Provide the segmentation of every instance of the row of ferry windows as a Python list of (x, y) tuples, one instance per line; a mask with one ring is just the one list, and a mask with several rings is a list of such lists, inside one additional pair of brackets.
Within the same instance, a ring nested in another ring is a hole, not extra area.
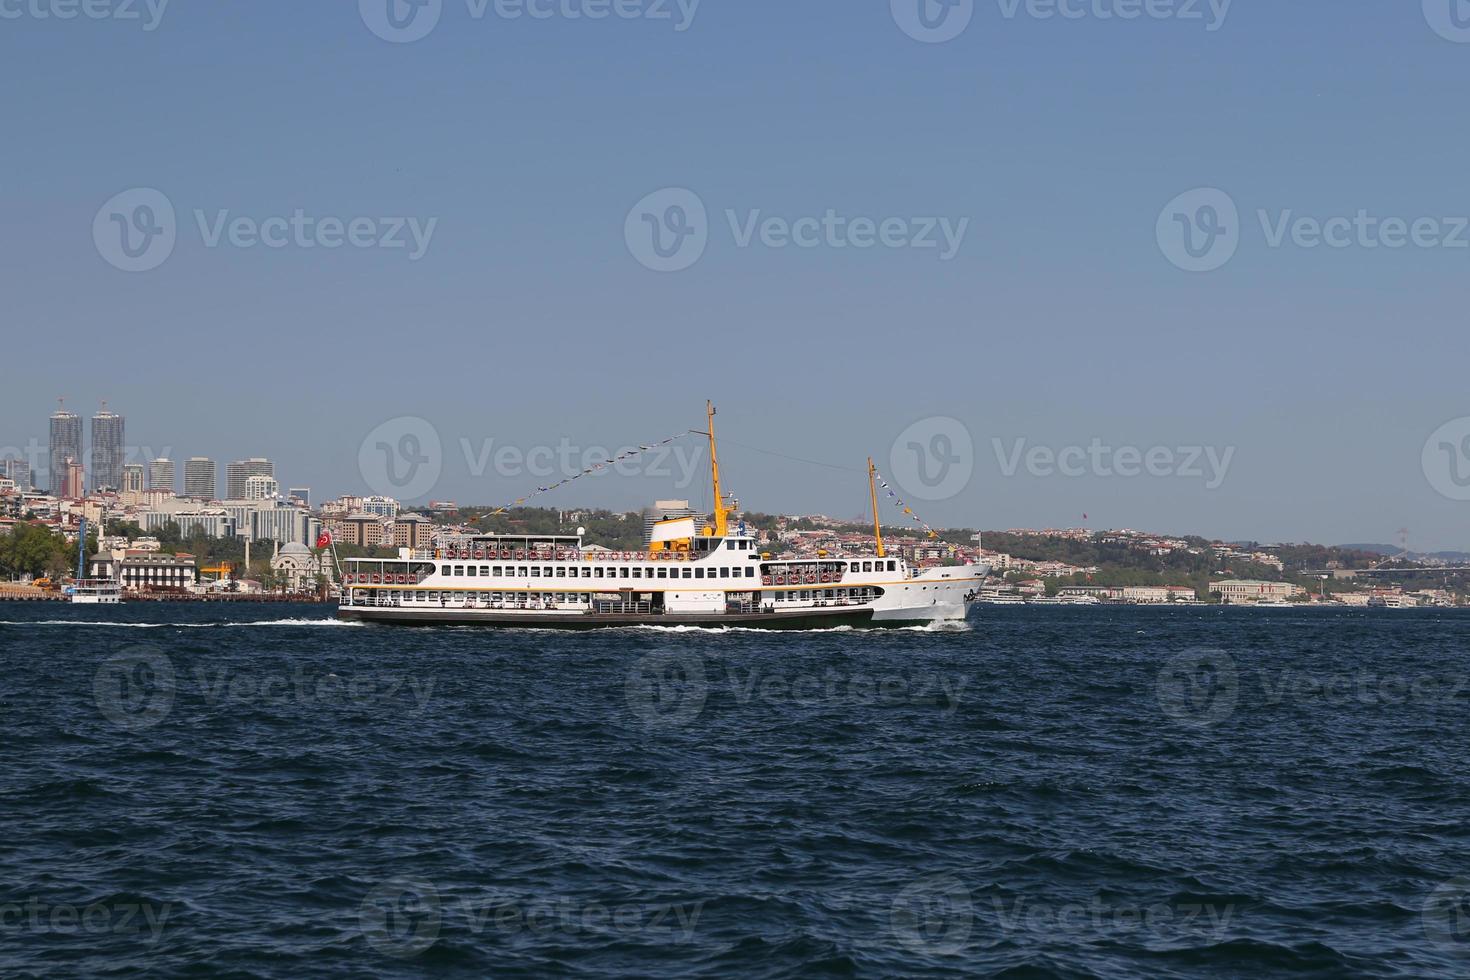
[(660, 579), (679, 578), (755, 578), (754, 566), (741, 569), (719, 568), (717, 576), (715, 568), (660, 566), (656, 567), (582, 566), (569, 568), (565, 566), (471, 566), (445, 564), (442, 570), (443, 575), (456, 577), (503, 576), (530, 578), (656, 578)]
[[(715, 570), (701, 567), (665, 567), (587, 566), (574, 567), (558, 566), (500, 566), (446, 565), (442, 569), (443, 575), (460, 577), (501, 576), (540, 578), (614, 578), (695, 578), (716, 577)], [(851, 562), (851, 570), (864, 572), (883, 571), (896, 571), (897, 564), (895, 560)], [(755, 568), (747, 566), (743, 571), (734, 568), (733, 577), (755, 577)], [(718, 578), (732, 578), (732, 569), (720, 568)]]

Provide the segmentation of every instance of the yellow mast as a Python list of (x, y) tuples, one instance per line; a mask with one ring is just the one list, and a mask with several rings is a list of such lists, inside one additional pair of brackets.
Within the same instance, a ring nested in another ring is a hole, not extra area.
[(711, 473), (714, 502), (714, 536), (725, 537), (728, 532), (728, 519), (729, 511), (725, 506), (721, 488), (714, 424), (713, 420), (716, 413), (712, 401), (707, 401), (707, 435), (709, 439)]
[(868, 466), (870, 485), (870, 499), (873, 517), (877, 556), (881, 558), (886, 557), (880, 526), (878, 504), (876, 494), (876, 469), (871, 457), (868, 457)]

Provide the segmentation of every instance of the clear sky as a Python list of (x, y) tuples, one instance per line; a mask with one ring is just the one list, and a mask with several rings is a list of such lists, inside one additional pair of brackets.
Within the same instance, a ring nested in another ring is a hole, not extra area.
[[(0, 0), (3, 380), (0, 384), (0, 446), (43, 441), (56, 395), (89, 416), (103, 398), (127, 417), (130, 442), (159, 454), (275, 458), (282, 483), (331, 494), (372, 489), (358, 453), (370, 431), (403, 416), (427, 419), (442, 444), (441, 472), (424, 497), (495, 503), (555, 479), (473, 460), (485, 447), (617, 447), (700, 426), (705, 397), (719, 404), (725, 479), (750, 509), (858, 514), (865, 505), (864, 458), (871, 453), (925, 520), (944, 525), (1137, 527), (1254, 540), (1393, 541), (1408, 526), (1411, 547), (1470, 549), (1467, 427), (1441, 425), (1468, 416), (1464, 318), (1470, 263), (1463, 94), (1470, 75), (1470, 4), (1320, 0), (1063, 0), (984, 0), (729, 0), (527, 0), (492, 0), (366, 1), (146, 2), (81, 0)], [(548, 504), (635, 507), (656, 496), (705, 494), (659, 474), (583, 480), (542, 499)], [(915, 483), (912, 444), (945, 455), (970, 477)], [(1297, 219), (1357, 218), (1368, 215), (1323, 245)], [(359, 217), (359, 246), (322, 248)], [(758, 453), (747, 447), (854, 467), (851, 473)], [(1135, 477), (1125, 447), (1160, 454)]]

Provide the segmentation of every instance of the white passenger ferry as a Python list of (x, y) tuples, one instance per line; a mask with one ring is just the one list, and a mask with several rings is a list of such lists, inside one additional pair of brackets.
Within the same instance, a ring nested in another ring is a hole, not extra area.
[(576, 535), (478, 535), (440, 541), (433, 551), (412, 553), (404, 548), (397, 559), (345, 559), (339, 618), (381, 623), (474, 625), (574, 629), (643, 625), (770, 628), (895, 627), (964, 619), (988, 568), (978, 564), (918, 569), (887, 553), (882, 541), (871, 460), (869, 468), (876, 546), (873, 554), (777, 560), (759, 551), (755, 535), (731, 527), (732, 510), (721, 491), (711, 406), (708, 413), (714, 512), (712, 524), (699, 533), (692, 517), (657, 522), (646, 551), (610, 552), (586, 547), (581, 528)]

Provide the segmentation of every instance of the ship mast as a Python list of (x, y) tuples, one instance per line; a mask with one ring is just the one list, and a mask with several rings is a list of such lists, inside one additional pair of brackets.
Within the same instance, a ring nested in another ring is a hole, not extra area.
[(728, 532), (728, 518), (730, 511), (725, 505), (721, 487), (713, 418), (716, 412), (712, 402), (707, 400), (707, 435), (709, 440), (712, 487), (714, 502), (714, 536), (725, 537)]
[(870, 499), (873, 518), (877, 557), (882, 558), (886, 557), (880, 526), (878, 504), (876, 494), (876, 469), (871, 457), (868, 457), (868, 471), (870, 486)]

